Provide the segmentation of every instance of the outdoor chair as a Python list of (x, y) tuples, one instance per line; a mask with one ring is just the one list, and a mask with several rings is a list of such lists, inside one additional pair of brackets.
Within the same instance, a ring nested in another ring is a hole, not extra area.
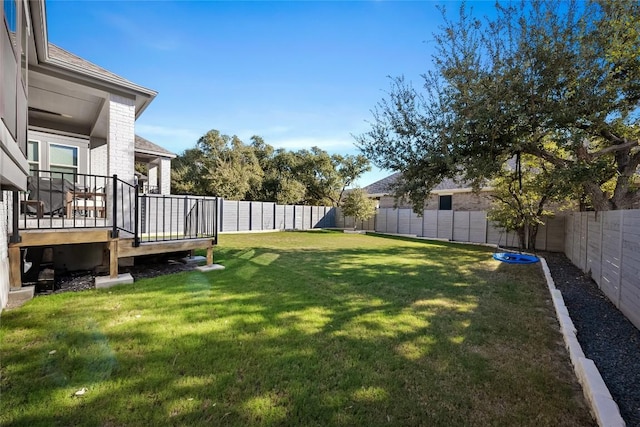
[(103, 189), (99, 188), (92, 191), (70, 191), (66, 193), (66, 217), (70, 219), (76, 216), (102, 218), (106, 218), (106, 194)]

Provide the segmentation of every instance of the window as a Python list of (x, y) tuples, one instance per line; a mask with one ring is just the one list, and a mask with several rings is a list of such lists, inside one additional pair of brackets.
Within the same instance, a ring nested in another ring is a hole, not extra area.
[(439, 210), (452, 210), (452, 195), (442, 195), (440, 196), (439, 197)]
[(63, 177), (70, 180), (68, 175), (78, 173), (78, 147), (60, 145), (51, 143), (49, 146), (49, 168), (51, 172), (56, 172), (61, 173), (59, 177)]
[(27, 147), (27, 158), (29, 163), (30, 175), (35, 175), (34, 171), (41, 169), (40, 166), (40, 145), (38, 141), (30, 140), (29, 139)]

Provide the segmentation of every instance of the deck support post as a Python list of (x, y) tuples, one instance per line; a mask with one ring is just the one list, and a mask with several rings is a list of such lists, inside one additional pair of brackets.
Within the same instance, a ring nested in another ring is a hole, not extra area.
[(207, 265), (209, 265), (209, 266), (213, 264), (213, 246), (210, 244), (207, 248), (207, 256), (206, 254), (207, 261)]
[(13, 290), (22, 288), (21, 273), (21, 254), (20, 247), (14, 246), (10, 246), (8, 249), (9, 260), (10, 266), (10, 289)]
[(110, 260), (109, 264), (110, 278), (115, 280), (118, 276), (118, 238), (109, 240), (109, 246)]

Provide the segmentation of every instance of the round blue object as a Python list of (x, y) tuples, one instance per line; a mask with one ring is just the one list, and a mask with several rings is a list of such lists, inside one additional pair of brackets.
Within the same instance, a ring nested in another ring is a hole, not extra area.
[(494, 253), (493, 258), (499, 261), (512, 264), (529, 264), (538, 262), (539, 258), (535, 256), (531, 255), (512, 253)]

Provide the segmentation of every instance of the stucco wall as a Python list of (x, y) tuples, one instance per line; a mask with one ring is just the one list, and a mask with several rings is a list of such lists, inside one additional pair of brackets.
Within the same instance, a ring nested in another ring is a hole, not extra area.
[[(481, 192), (477, 194), (470, 192), (463, 193), (456, 193), (452, 194), (452, 209), (456, 211), (481, 211), (488, 210), (491, 205), (491, 199), (489, 196), (490, 192)], [(425, 204), (425, 210), (438, 210), (439, 195), (432, 194)], [(380, 198), (379, 208), (394, 208), (394, 198), (391, 196), (384, 196)], [(405, 201), (398, 204), (398, 208), (411, 208), (410, 202)]]

